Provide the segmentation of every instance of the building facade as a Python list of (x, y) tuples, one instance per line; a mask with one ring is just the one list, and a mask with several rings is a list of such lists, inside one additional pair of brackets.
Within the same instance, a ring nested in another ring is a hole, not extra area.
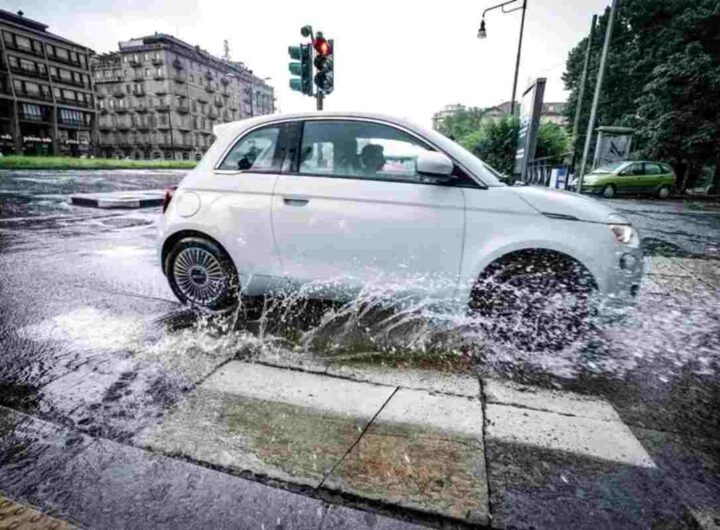
[(213, 141), (213, 125), (274, 112), (274, 100), (273, 89), (241, 63), (220, 59), (199, 48), (167, 34), (156, 34), (119, 43), (119, 51), (96, 56), (92, 62), (98, 110), (98, 141), (100, 156), (118, 158), (195, 160), (200, 158)]
[(21, 11), (15, 14), (0, 9), (0, 30), (2, 34), (0, 41), (0, 152), (7, 154), (80, 156), (94, 154), (96, 115), (90, 66), (91, 50), (83, 46), (48, 32), (46, 25), (24, 17)]
[[(547, 122), (551, 122), (561, 126), (567, 126), (567, 120), (563, 114), (566, 103), (562, 102), (548, 102), (543, 104), (540, 120), (542, 123)], [(512, 106), (510, 101), (506, 101), (497, 106), (484, 109), (482, 118), (482, 122), (486, 123), (499, 120), (505, 115), (510, 114)], [(442, 110), (433, 115), (433, 129), (439, 130), (443, 122), (447, 117), (452, 116), (468, 108), (460, 104), (448, 105)], [(516, 104), (516, 113), (519, 108), (519, 104)]]

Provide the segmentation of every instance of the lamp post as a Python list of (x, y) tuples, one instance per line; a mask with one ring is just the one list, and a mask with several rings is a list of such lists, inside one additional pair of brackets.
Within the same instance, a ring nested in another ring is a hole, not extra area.
[[(522, 10), (521, 22), (518, 46), (511, 101), (511, 114), (515, 115), (515, 104), (517, 84), (521, 54), (525, 17), (527, 6), (527, 0), (509, 0), (509, 1), (488, 8), (483, 11), (480, 27), (478, 31), (478, 38), (483, 39), (487, 37), (485, 18), (487, 12), (500, 8), (503, 13), (511, 13), (518, 10)], [(506, 6), (520, 2), (522, 1), (522, 5), (511, 8), (506, 10)]]

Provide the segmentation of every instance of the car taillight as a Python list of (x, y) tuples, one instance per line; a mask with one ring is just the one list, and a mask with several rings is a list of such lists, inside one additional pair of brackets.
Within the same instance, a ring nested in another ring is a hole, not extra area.
[(172, 199), (174, 191), (176, 190), (176, 187), (172, 187), (165, 190), (164, 200), (163, 201), (162, 212), (165, 213)]

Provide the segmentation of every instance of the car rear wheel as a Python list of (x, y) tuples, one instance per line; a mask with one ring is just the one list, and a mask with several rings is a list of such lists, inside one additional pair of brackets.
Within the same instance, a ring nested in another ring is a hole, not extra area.
[(214, 310), (224, 309), (235, 304), (237, 300), (237, 288), (238, 284), (237, 273), (231, 259), (218, 245), (211, 241), (200, 237), (189, 237), (179, 241), (168, 254), (165, 263), (165, 269), (170, 286), (176, 296), (182, 303)]
[(671, 192), (671, 188), (666, 185), (664, 185), (660, 187), (658, 191), (658, 195), (660, 199), (666, 199), (670, 196)]
[(569, 257), (546, 251), (526, 251), (496, 262), (489, 267), (478, 280), (472, 292), (469, 311), (480, 318), (491, 339), (523, 348), (527, 351), (548, 350), (559, 350), (580, 338), (589, 327), (589, 319), (591, 312), (591, 300), (595, 285), (591, 276), (583, 266)]
[(603, 197), (608, 198), (612, 198), (616, 195), (616, 191), (615, 186), (614, 186), (610, 184), (604, 187), (601, 192)]

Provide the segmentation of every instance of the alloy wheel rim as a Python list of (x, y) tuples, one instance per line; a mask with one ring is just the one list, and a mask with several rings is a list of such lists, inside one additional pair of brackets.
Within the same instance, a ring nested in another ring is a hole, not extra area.
[(206, 305), (216, 301), (221, 295), (226, 284), (226, 275), (219, 261), (209, 252), (203, 249), (195, 247), (191, 247), (182, 250), (176, 257), (173, 268), (174, 277), (178, 287), (185, 297), (196, 303)]

